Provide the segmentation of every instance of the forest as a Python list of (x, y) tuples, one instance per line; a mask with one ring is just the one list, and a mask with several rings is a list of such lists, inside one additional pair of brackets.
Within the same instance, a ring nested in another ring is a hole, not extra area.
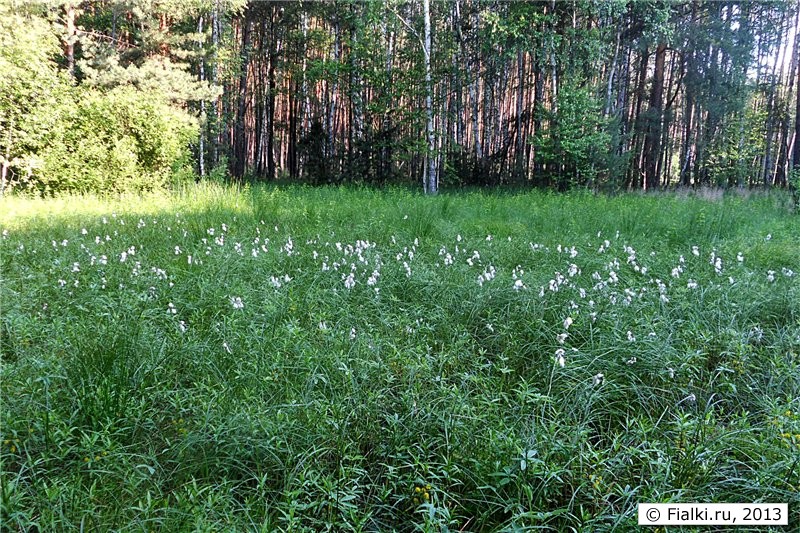
[(68, 191), (147, 189), (181, 180), (229, 177), (241, 181), (297, 181), (305, 183), (421, 184), (426, 192), (459, 186), (524, 185), (554, 189), (651, 190), (682, 186), (745, 187), (791, 187), (800, 166), (799, 4), (792, 1), (650, 1), (594, 0), (515, 2), (464, 0), (441, 2), (294, 2), (229, 0), (116, 0), (35, 2), (15, 0), (1, 7), (0, 147), (3, 190)]

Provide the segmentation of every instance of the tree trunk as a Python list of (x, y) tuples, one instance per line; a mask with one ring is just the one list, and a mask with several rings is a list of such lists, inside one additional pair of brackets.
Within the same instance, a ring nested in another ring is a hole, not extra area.
[[(797, 67), (798, 69), (795, 77), (796, 83), (796, 88), (795, 93), (796, 103), (795, 126), (793, 147), (792, 168), (796, 175), (800, 170), (800, 61), (798, 61)], [(795, 181), (793, 185), (797, 190), (798, 183)], [(799, 179), (795, 175), (795, 180)]]
[[(200, 129), (198, 153), (198, 166), (200, 178), (205, 177), (205, 141), (207, 132), (206, 123), (206, 102), (204, 98), (200, 102)], [(199, 62), (199, 77), (201, 82), (205, 80), (205, 60), (202, 54)], [(198, 35), (202, 35), (203, 31), (203, 25), (204, 19), (202, 14), (198, 20)], [(202, 52), (202, 40), (197, 43)]]
[(616, 36), (616, 41), (615, 50), (611, 67), (609, 72), (606, 93), (606, 104), (604, 112), (604, 116), (607, 117), (611, 114), (612, 96), (612, 91), (615, 74), (617, 67), (619, 53), (620, 47), (621, 31), (617, 31)]
[(384, 67), (385, 85), (383, 89), (385, 106), (384, 105), (379, 144), (380, 150), (378, 174), (381, 181), (386, 180), (390, 178), (393, 172), (393, 153), (392, 149), (394, 140), (394, 125), (392, 117), (394, 110), (394, 97), (393, 72), (395, 32), (389, 30), (388, 13), (384, 12), (385, 17), (382, 25), (386, 50), (384, 61)]
[(351, 82), (351, 100), (353, 108), (353, 133), (354, 155), (358, 163), (360, 172), (364, 170), (361, 160), (361, 151), (363, 143), (364, 123), (364, 111), (362, 94), (363, 90), (362, 81), (362, 65), (360, 60), (359, 37), (359, 32), (360, 18), (362, 15), (362, 10), (359, 3), (352, 3), (350, 6), (353, 13), (353, 20), (351, 30), (351, 48), (350, 52), (352, 77)]
[(647, 48), (641, 52), (640, 64), (637, 81), (636, 96), (636, 103), (631, 112), (631, 117), (630, 122), (634, 124), (634, 134), (632, 135), (631, 148), (632, 155), (629, 169), (628, 188), (638, 188), (640, 185), (640, 179), (643, 162), (641, 156), (641, 148), (643, 143), (642, 134), (644, 129), (642, 121), (642, 108), (645, 97), (645, 84), (646, 80), (649, 54)]
[(251, 22), (249, 14), (245, 13), (242, 21), (241, 36), (241, 62), (238, 86), (236, 117), (234, 132), (234, 143), (232, 173), (236, 178), (243, 178), (246, 171), (247, 161), (246, 162), (247, 152), (245, 123), (246, 108), (249, 95), (247, 82), (250, 58), (250, 48)]
[(430, 9), (430, 0), (424, 0), (424, 14), (425, 36), (424, 57), (425, 55), (425, 95), (426, 115), (427, 119), (426, 124), (426, 130), (428, 147), (424, 174), (425, 180), (424, 186), (426, 194), (436, 194), (438, 191), (438, 176), (437, 159), (435, 153), (434, 115), (432, 98), (433, 94), (431, 66), (432, 44)]
[(10, 163), (11, 132), (14, 126), (12, 119), (7, 132), (6, 151), (2, 160), (2, 167), (0, 170), (0, 197), (4, 196), (7, 185), (7, 174)]
[[(791, 142), (789, 134), (791, 124), (790, 103), (794, 94), (795, 74), (797, 72), (800, 48), (800, 31), (796, 31), (794, 44), (793, 43), (787, 82), (787, 107), (782, 111), (783, 119), (781, 125), (781, 141), (780, 146), (781, 150), (778, 165), (778, 174), (776, 178), (779, 186), (785, 186), (788, 184), (788, 171), (791, 170), (791, 161), (789, 160), (791, 148)], [(800, 28), (800, 3), (798, 3), (795, 15), (795, 28)]]
[(656, 50), (653, 82), (647, 116), (645, 120), (647, 125), (644, 144), (645, 189), (649, 191), (657, 188), (659, 183), (658, 162), (660, 154), (661, 127), (663, 108), (662, 110), (666, 48), (666, 44), (660, 43)]
[(278, 59), (278, 48), (279, 44), (275, 32), (275, 24), (276, 10), (273, 4), (270, 11), (270, 32), (269, 55), (268, 78), (267, 111), (268, 118), (267, 125), (267, 144), (266, 148), (267, 164), (267, 178), (271, 180), (275, 178), (275, 172), (276, 168), (274, 151), (275, 129), (275, 104), (277, 87), (276, 86), (276, 63)]
[[(775, 125), (775, 106), (776, 94), (778, 90), (778, 77), (777, 72), (778, 62), (777, 57), (774, 60), (771, 74), (769, 80), (769, 89), (767, 105), (765, 155), (763, 161), (762, 174), (765, 187), (771, 187), (773, 179), (773, 140)], [(780, 51), (782, 42), (783, 32), (779, 32), (776, 50)]]
[[(218, 81), (218, 55), (220, 34), (219, 1), (215, 0), (212, 12), (212, 52), (213, 56), (212, 60), (211, 79), (212, 85), (216, 86)], [(212, 162), (215, 166), (219, 164), (220, 133), (223, 131), (221, 121), (222, 114), (220, 104), (223, 97), (218, 97), (214, 107), (214, 115), (213, 130), (211, 131), (212, 145)]]
[(524, 52), (520, 49), (517, 53), (517, 59), (518, 69), (517, 76), (516, 121), (515, 125), (516, 131), (515, 160), (515, 167), (514, 174), (515, 180), (520, 181), (524, 180), (524, 135), (522, 118), (524, 109), (523, 105), (525, 72)]

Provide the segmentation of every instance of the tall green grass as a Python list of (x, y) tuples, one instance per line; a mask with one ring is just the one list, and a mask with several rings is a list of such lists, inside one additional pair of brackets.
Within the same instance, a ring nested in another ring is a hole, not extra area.
[(241, 530), (470, 531), (503, 530), (603, 531), (635, 529), (637, 502), (789, 502), (793, 527), (800, 525), (800, 273), (800, 224), (776, 196), (727, 197), (713, 201), (673, 195), (601, 197), (583, 194), (465, 192), (428, 198), (403, 190), (224, 187), (206, 184), (168, 196), (0, 200), (0, 349), (2, 353), (1, 520), (8, 530)]

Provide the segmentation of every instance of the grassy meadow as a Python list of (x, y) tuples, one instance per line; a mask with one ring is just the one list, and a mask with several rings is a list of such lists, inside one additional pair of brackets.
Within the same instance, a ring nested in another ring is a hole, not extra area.
[(789, 502), (791, 529), (800, 526), (800, 220), (775, 196), (662, 196), (467, 192), (427, 197), (401, 190), (228, 187), (206, 185), (164, 197), (0, 199), (0, 394), (0, 506), (2, 527), (10, 531), (493, 531), (498, 530), (635, 531), (637, 502)]

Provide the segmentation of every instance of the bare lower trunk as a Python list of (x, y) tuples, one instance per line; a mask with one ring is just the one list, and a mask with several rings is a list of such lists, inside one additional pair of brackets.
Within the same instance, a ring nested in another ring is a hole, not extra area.
[(525, 74), (525, 70), (524, 53), (520, 50), (517, 54), (518, 69), (517, 78), (518, 87), (517, 88), (516, 115), (516, 126), (515, 165), (515, 178), (520, 181), (523, 177), (524, 159), (523, 161), (524, 152), (523, 148), (525, 139), (524, 136), (522, 120), (523, 110), (523, 98)]
[(242, 49), (241, 54), (241, 71), (239, 75), (236, 120), (234, 131), (234, 157), (232, 173), (237, 178), (243, 178), (247, 167), (247, 133), (244, 124), (249, 93), (247, 84), (250, 56), (250, 48), (251, 22), (249, 13), (245, 13), (242, 21), (241, 36)]
[(656, 52), (652, 90), (646, 120), (647, 127), (645, 135), (643, 153), (644, 153), (645, 189), (649, 191), (657, 188), (659, 183), (658, 164), (660, 152), (662, 109), (666, 47), (663, 43), (658, 45)]
[(620, 46), (621, 32), (619, 30), (616, 36), (616, 45), (613, 60), (608, 77), (605, 112), (604, 114), (607, 118), (611, 112), (613, 84), (617, 67)]
[[(201, 124), (199, 140), (198, 157), (199, 174), (201, 178), (205, 176), (205, 140), (207, 131), (205, 123), (206, 121), (206, 102), (204, 98), (200, 103), (201, 113)], [(199, 66), (199, 73), (200, 81), (205, 81), (205, 62), (201, 55)], [(203, 16), (201, 15), (198, 21), (198, 34), (202, 36), (203, 30)], [(202, 40), (198, 44), (202, 47)]]
[(438, 191), (438, 176), (437, 159), (435, 155), (435, 139), (433, 119), (433, 108), (432, 95), (433, 97), (431, 66), (432, 39), (431, 34), (430, 7), (430, 0), (424, 0), (425, 47), (424, 51), (425, 59), (425, 98), (427, 122), (426, 120), (427, 148), (424, 189), (427, 194), (436, 194)]

